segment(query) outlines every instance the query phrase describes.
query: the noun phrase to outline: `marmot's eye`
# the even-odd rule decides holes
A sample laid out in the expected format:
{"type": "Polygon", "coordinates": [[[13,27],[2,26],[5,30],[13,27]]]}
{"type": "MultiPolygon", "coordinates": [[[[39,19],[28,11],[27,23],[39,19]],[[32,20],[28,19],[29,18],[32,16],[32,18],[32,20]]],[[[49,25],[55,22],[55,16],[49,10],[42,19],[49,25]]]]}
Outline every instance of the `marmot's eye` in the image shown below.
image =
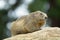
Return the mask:
{"type": "Polygon", "coordinates": [[[41,12],[40,15],[43,15],[41,12]]]}

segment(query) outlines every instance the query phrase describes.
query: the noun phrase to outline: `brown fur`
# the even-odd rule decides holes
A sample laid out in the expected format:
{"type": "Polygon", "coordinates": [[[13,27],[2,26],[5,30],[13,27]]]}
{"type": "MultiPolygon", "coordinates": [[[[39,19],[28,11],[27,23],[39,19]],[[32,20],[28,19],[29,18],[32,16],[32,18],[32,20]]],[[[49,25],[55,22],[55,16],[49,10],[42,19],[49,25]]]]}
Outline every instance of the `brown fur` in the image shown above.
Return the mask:
{"type": "Polygon", "coordinates": [[[48,16],[44,13],[40,11],[35,11],[37,12],[33,12],[28,15],[24,16],[22,16],[22,17],[17,19],[16,21],[12,22],[11,33],[12,36],[20,34],[28,33],[33,32],[41,29],[39,28],[41,27],[45,24],[46,20],[45,18],[48,16]]]}

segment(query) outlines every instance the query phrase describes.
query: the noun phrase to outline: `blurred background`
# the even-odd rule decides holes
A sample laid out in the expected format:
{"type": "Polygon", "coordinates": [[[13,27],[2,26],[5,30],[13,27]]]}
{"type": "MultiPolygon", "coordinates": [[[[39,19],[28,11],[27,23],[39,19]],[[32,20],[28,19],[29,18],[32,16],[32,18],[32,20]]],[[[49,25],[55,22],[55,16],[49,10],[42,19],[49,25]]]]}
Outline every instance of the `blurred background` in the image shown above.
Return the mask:
{"type": "Polygon", "coordinates": [[[0,0],[0,40],[1,40],[10,36],[10,34],[11,22],[22,16],[27,15],[31,12],[33,12],[39,10],[44,12],[47,13],[48,17],[49,17],[48,21],[48,25],[52,26],[52,27],[56,26],[54,27],[60,27],[60,0],[0,0]]]}

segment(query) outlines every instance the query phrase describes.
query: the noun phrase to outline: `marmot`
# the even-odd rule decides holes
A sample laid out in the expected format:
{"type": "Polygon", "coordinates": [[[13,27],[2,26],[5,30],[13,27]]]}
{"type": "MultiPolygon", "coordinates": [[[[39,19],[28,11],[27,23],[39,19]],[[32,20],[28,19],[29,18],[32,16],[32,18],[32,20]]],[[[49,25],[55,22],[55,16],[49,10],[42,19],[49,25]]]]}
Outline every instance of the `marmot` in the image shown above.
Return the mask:
{"type": "Polygon", "coordinates": [[[41,29],[39,28],[42,27],[46,22],[47,16],[48,15],[40,11],[35,11],[37,12],[33,12],[28,15],[22,16],[22,17],[17,19],[16,21],[12,22],[11,33],[12,36],[20,34],[30,33],[41,29]]]}

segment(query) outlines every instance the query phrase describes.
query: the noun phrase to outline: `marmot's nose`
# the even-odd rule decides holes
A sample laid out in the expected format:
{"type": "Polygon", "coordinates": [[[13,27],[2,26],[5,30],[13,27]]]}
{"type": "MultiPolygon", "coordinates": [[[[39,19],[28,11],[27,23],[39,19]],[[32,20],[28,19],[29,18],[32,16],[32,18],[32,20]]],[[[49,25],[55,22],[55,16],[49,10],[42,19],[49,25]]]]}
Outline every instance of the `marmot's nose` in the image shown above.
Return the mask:
{"type": "Polygon", "coordinates": [[[48,19],[47,15],[45,18],[46,19],[48,19]]]}

